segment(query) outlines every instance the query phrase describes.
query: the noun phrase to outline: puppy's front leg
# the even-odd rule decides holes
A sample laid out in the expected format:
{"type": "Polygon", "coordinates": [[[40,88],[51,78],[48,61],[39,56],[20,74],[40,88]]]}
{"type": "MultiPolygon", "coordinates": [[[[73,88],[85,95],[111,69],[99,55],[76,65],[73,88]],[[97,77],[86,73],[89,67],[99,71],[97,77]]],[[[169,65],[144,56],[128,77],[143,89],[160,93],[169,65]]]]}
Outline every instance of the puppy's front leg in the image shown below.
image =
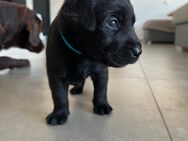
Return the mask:
{"type": "Polygon", "coordinates": [[[111,113],[112,109],[112,108],[109,104],[107,98],[107,91],[108,75],[108,68],[103,68],[99,71],[95,72],[92,76],[93,83],[94,87],[94,97],[93,99],[94,111],[96,114],[103,115],[107,114],[107,115],[111,113]]]}
{"type": "Polygon", "coordinates": [[[67,121],[69,114],[68,94],[68,82],[66,81],[64,81],[60,78],[56,76],[48,76],[49,78],[49,83],[51,88],[53,101],[54,103],[54,109],[52,113],[48,115],[48,117],[46,119],[48,124],[52,125],[56,125],[65,123],[67,121]]]}

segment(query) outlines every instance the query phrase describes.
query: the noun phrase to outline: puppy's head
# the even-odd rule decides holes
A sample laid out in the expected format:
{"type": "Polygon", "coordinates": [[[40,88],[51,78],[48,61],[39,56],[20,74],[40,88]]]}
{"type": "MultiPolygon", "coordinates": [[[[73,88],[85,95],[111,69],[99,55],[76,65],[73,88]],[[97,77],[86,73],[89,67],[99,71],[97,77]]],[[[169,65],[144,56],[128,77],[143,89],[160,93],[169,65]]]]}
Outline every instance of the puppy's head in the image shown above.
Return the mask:
{"type": "Polygon", "coordinates": [[[141,45],[135,33],[133,26],[135,22],[135,17],[133,8],[129,0],[66,0],[59,14],[62,19],[62,25],[64,26],[67,33],[67,37],[75,47],[79,49],[83,54],[93,59],[98,62],[108,65],[108,66],[119,67],[136,62],[142,52],[141,45]]]}

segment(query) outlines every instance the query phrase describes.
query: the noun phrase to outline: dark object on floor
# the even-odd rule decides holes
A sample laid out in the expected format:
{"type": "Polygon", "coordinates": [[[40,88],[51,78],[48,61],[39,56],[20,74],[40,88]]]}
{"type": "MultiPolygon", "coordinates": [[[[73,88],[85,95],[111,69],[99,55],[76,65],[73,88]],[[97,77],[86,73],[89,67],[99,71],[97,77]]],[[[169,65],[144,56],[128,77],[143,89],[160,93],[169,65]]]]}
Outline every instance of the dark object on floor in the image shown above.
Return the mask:
{"type": "MultiPolygon", "coordinates": [[[[27,8],[23,5],[18,4],[14,3],[4,2],[6,1],[0,1],[0,50],[3,49],[7,49],[13,46],[29,50],[29,51],[38,53],[41,52],[44,47],[41,40],[40,41],[39,35],[42,29],[42,22],[37,16],[35,12],[27,8]]],[[[20,67],[20,65],[17,66],[20,67]]],[[[0,61],[1,63],[1,58],[0,61]]]]}
{"type": "Polygon", "coordinates": [[[173,25],[172,20],[150,20],[146,22],[145,22],[143,27],[144,29],[144,40],[147,44],[147,42],[158,43],[174,43],[175,39],[175,25],[173,25]]]}
{"type": "Polygon", "coordinates": [[[135,33],[133,26],[135,19],[133,8],[129,0],[120,0],[116,1],[102,0],[65,0],[64,4],[51,26],[47,44],[47,71],[54,104],[54,110],[47,118],[47,123],[53,125],[62,124],[67,121],[69,114],[68,89],[69,85],[74,85],[74,87],[71,91],[72,94],[78,94],[82,93],[85,80],[89,75],[92,79],[94,87],[94,99],[93,97],[94,113],[101,115],[107,115],[111,113],[112,109],[108,102],[107,97],[108,70],[108,66],[117,67],[122,67],[126,65],[135,63],[142,52],[141,45],[135,33]]]}

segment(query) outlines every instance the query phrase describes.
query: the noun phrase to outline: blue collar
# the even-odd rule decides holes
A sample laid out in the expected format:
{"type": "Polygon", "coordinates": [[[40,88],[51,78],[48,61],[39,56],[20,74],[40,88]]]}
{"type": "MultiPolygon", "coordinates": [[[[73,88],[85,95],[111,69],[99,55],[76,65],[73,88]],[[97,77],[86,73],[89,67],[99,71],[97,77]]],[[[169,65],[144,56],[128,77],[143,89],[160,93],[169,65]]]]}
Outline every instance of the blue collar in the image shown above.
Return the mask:
{"type": "Polygon", "coordinates": [[[61,37],[68,48],[74,52],[80,55],[83,54],[81,52],[76,49],[69,43],[61,31],[60,33],[61,37]]]}

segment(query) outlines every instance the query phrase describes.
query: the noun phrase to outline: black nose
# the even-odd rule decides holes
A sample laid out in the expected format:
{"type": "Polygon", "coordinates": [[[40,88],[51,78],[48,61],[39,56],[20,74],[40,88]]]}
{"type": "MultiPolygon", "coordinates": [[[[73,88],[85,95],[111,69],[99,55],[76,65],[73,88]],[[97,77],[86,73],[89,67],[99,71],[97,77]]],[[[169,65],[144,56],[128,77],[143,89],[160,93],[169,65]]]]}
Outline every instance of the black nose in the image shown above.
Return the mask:
{"type": "Polygon", "coordinates": [[[137,57],[141,55],[142,51],[141,47],[137,46],[139,47],[135,47],[131,49],[132,53],[135,57],[137,57]]]}

